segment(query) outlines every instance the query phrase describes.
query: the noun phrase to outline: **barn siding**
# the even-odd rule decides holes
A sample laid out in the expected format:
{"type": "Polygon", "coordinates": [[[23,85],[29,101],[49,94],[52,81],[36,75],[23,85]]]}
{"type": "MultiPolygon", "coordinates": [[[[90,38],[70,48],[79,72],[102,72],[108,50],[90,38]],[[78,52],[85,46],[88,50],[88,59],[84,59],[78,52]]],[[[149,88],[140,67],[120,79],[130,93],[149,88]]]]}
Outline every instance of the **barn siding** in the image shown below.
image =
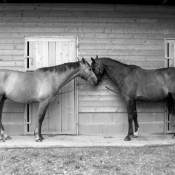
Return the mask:
{"type": "MultiPolygon", "coordinates": [[[[90,56],[95,57],[97,54],[99,57],[106,56],[121,61],[128,64],[135,64],[144,68],[152,69],[164,67],[164,38],[175,38],[175,7],[163,6],[112,5],[90,4],[5,4],[1,4],[0,9],[0,68],[5,68],[24,71],[24,38],[31,36],[77,36],[79,43],[79,57],[85,57],[90,63],[90,56]]],[[[108,78],[106,77],[101,85],[94,87],[88,84],[84,81],[81,81],[79,87],[79,134],[114,134],[127,132],[127,122],[126,107],[119,95],[116,95],[105,88],[106,83],[110,88],[115,88],[108,78]]],[[[165,113],[164,103],[142,103],[138,105],[140,129],[143,132],[160,133],[164,132],[164,111],[165,113]]],[[[22,119],[18,121],[17,117],[23,117],[24,109],[24,105],[11,104],[10,109],[6,102],[3,114],[3,121],[6,126],[14,125],[21,129],[18,133],[23,132],[23,124],[22,119]]],[[[15,132],[8,129],[11,133],[15,132]]]]}

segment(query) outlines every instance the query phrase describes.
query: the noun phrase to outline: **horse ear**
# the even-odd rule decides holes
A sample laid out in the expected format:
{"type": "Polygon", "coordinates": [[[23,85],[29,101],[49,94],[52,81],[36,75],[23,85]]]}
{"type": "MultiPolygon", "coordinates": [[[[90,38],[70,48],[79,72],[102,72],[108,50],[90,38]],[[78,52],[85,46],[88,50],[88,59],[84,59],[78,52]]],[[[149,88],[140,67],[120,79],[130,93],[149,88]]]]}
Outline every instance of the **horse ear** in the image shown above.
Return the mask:
{"type": "Polygon", "coordinates": [[[82,58],[82,61],[85,65],[86,62],[84,58],[82,58]]]}
{"type": "Polygon", "coordinates": [[[98,55],[96,55],[96,59],[98,59],[98,55]]]}
{"type": "Polygon", "coordinates": [[[95,59],[91,57],[92,62],[95,62],[95,59]]]}

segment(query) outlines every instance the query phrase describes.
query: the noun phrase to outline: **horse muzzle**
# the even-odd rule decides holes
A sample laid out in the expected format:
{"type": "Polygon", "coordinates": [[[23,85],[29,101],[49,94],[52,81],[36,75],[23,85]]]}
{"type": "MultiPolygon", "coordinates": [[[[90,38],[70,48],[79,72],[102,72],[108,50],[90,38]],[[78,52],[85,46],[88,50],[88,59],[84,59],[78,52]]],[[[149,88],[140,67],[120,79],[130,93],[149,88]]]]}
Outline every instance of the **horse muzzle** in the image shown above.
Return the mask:
{"type": "Polygon", "coordinates": [[[86,80],[89,81],[91,84],[96,85],[97,85],[98,81],[97,77],[95,75],[94,77],[90,77],[86,80]]]}

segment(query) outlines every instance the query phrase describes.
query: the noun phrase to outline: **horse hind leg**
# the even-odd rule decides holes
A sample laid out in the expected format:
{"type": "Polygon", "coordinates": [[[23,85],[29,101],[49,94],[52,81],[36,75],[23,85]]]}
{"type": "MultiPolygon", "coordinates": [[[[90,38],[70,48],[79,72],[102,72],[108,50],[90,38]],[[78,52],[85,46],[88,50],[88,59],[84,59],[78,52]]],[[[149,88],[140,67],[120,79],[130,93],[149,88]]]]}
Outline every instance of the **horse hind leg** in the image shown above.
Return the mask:
{"type": "Polygon", "coordinates": [[[128,119],[128,126],[129,124],[128,129],[128,134],[125,138],[124,140],[126,141],[130,141],[132,136],[133,136],[133,124],[132,126],[133,122],[134,108],[134,102],[135,101],[132,100],[128,101],[127,105],[128,119]]]}
{"type": "MultiPolygon", "coordinates": [[[[173,128],[175,125],[175,94],[173,94],[169,92],[167,100],[169,114],[173,115],[171,117],[170,125],[171,124],[173,128]]],[[[174,135],[171,137],[174,138],[175,136],[175,132],[174,135]]]]}
{"type": "Polygon", "coordinates": [[[6,134],[2,123],[2,114],[4,103],[6,99],[4,96],[1,96],[0,99],[0,136],[1,134],[0,142],[5,142],[5,140],[9,140],[12,138],[6,134]]]}
{"type": "Polygon", "coordinates": [[[136,105],[136,101],[134,101],[134,109],[133,116],[135,128],[135,131],[133,135],[133,138],[137,138],[139,134],[139,126],[137,118],[137,112],[136,105]]]}

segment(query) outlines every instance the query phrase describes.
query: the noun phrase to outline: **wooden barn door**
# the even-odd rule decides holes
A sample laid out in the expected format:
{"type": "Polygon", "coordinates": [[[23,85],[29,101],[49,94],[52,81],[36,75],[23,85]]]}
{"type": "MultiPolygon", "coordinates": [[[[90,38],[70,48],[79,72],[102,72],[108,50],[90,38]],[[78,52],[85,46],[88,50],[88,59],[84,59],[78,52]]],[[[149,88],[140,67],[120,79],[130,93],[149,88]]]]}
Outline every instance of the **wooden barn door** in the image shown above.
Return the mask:
{"type": "MultiPolygon", "coordinates": [[[[26,62],[25,66],[27,71],[33,71],[39,68],[44,67],[54,66],[60,64],[68,62],[75,62],[77,57],[77,38],[73,37],[30,37],[26,39],[26,45],[25,49],[26,57],[25,55],[26,62]]],[[[42,127],[42,133],[49,134],[76,134],[77,104],[77,97],[77,91],[72,91],[58,96],[51,102],[46,113],[45,119],[44,119],[42,127]]],[[[25,129],[25,133],[28,134],[33,133],[34,130],[37,123],[37,116],[38,104],[33,104],[29,105],[26,105],[25,120],[26,125],[25,129]]],[[[75,81],[77,80],[73,80],[65,85],[59,92],[66,92],[75,89],[75,81]]]]}
{"type": "MultiPolygon", "coordinates": [[[[165,67],[175,67],[175,39],[165,39],[165,67]]],[[[174,122],[175,118],[172,115],[168,113],[168,110],[167,112],[165,121],[166,127],[164,128],[166,128],[165,132],[168,133],[175,133],[175,124],[174,126],[175,120],[174,122]]]]}

